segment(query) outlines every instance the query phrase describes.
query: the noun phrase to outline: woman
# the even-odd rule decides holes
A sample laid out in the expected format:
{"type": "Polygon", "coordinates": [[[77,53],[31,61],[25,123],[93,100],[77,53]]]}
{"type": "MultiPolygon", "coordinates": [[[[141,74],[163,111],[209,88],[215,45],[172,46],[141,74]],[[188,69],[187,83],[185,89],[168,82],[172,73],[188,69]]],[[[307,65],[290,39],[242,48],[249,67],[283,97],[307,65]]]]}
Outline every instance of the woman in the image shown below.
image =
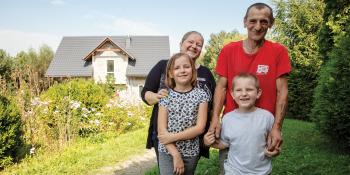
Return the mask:
{"type": "MultiPolygon", "coordinates": [[[[152,68],[148,75],[146,79],[145,85],[141,93],[142,100],[149,105],[154,105],[151,118],[148,132],[148,136],[146,148],[151,149],[153,146],[157,156],[157,162],[158,160],[158,135],[157,131],[158,109],[158,103],[161,98],[166,96],[168,92],[165,85],[166,71],[166,67],[168,60],[161,60],[152,68]]],[[[196,63],[197,75],[197,79],[198,87],[203,88],[209,97],[208,110],[208,116],[205,134],[209,127],[209,123],[211,119],[210,113],[212,108],[213,95],[215,88],[215,80],[212,74],[209,69],[196,63]]],[[[203,45],[204,41],[203,37],[199,32],[195,31],[190,31],[185,34],[182,39],[180,45],[180,52],[185,53],[191,57],[195,62],[200,55],[203,45]]],[[[203,134],[200,138],[201,144],[200,155],[209,158],[209,148],[203,145],[203,134]]]]}

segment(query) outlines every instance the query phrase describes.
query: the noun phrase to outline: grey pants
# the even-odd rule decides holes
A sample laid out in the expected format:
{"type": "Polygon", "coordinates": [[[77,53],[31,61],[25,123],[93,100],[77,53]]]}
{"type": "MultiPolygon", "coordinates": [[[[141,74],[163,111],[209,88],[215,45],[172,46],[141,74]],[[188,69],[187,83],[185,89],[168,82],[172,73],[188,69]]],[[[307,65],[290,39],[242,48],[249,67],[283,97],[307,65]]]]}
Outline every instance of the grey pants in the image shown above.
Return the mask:
{"type": "Polygon", "coordinates": [[[224,167],[224,163],[227,158],[229,150],[229,148],[224,149],[220,150],[219,151],[219,159],[220,171],[220,175],[224,175],[225,174],[224,167]]]}
{"type": "MultiPolygon", "coordinates": [[[[159,164],[160,174],[163,175],[171,175],[175,174],[173,172],[174,167],[173,166],[173,159],[171,155],[161,152],[159,152],[159,164]]],[[[182,156],[182,157],[184,164],[184,175],[192,175],[196,172],[195,171],[199,158],[201,157],[198,155],[196,156],[190,157],[186,157],[182,156]]]]}

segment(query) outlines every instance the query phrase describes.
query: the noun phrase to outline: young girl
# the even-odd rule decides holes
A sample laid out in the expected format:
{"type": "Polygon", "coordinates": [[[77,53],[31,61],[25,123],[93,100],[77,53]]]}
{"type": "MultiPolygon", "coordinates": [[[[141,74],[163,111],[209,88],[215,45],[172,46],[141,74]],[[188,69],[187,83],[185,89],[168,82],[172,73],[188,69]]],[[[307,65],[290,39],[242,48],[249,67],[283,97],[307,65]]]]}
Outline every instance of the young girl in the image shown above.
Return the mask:
{"type": "Polygon", "coordinates": [[[207,118],[207,110],[209,97],[204,90],[196,87],[196,82],[197,74],[194,62],[187,54],[179,53],[171,57],[167,65],[166,74],[166,84],[169,89],[169,92],[167,97],[161,99],[159,103],[158,120],[158,131],[159,145],[158,149],[159,153],[159,166],[161,175],[186,174],[194,174],[199,158],[199,140],[198,136],[204,132],[207,118]]]}

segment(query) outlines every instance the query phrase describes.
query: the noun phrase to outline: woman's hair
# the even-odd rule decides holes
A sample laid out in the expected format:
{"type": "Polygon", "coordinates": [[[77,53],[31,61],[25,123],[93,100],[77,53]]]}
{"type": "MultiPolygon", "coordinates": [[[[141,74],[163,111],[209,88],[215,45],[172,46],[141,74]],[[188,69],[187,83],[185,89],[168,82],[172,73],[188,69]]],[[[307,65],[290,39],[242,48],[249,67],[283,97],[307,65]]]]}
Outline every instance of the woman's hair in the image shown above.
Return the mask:
{"type": "Polygon", "coordinates": [[[256,75],[250,73],[244,72],[242,72],[238,74],[233,78],[232,85],[232,91],[234,88],[235,83],[234,85],[234,83],[236,79],[241,78],[249,78],[254,80],[255,82],[255,86],[258,91],[260,88],[260,84],[258,79],[256,75]]]}
{"type": "Polygon", "coordinates": [[[204,43],[204,39],[201,33],[200,33],[196,31],[190,31],[186,33],[183,35],[180,45],[181,44],[190,36],[190,35],[195,34],[199,35],[201,37],[202,43],[203,45],[204,43]]]}
{"type": "Polygon", "coordinates": [[[187,54],[183,53],[175,53],[170,59],[167,64],[166,71],[166,82],[165,82],[167,87],[173,89],[176,85],[175,81],[172,74],[173,72],[175,62],[178,58],[182,57],[186,57],[189,61],[191,65],[192,70],[192,74],[191,83],[192,87],[196,86],[197,83],[196,78],[197,80],[197,73],[193,59],[190,58],[187,54]]]}

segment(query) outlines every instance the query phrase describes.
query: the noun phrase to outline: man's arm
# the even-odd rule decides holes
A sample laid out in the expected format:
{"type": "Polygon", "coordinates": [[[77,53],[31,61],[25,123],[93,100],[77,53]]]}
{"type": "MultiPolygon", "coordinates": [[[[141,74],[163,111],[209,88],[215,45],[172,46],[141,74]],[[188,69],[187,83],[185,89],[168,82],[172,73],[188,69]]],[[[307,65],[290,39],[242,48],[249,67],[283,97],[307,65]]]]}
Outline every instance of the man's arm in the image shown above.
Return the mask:
{"type": "Polygon", "coordinates": [[[283,122],[285,114],[286,114],[288,98],[288,80],[286,75],[284,75],[276,79],[277,94],[276,101],[275,118],[274,123],[272,127],[272,129],[269,135],[268,142],[268,150],[271,151],[276,150],[274,149],[279,148],[282,143],[282,139],[281,132],[283,122]]]}
{"type": "Polygon", "coordinates": [[[219,119],[224,103],[226,94],[227,86],[228,81],[226,77],[219,76],[215,90],[214,94],[213,107],[213,111],[212,118],[209,130],[211,131],[215,131],[215,134],[216,138],[219,138],[220,134],[220,126],[219,119]]]}

